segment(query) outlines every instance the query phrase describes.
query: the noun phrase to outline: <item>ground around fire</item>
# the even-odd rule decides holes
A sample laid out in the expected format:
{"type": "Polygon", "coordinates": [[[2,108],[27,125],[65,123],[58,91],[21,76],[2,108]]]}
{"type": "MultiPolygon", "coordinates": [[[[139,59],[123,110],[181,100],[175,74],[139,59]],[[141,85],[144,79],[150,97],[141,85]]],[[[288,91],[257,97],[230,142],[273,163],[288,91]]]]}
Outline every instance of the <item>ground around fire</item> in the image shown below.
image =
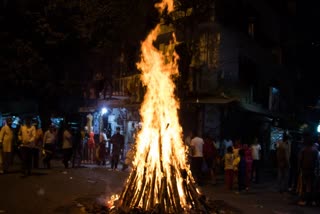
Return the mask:
{"type": "MultiPolygon", "coordinates": [[[[31,176],[23,177],[19,172],[19,166],[15,165],[11,170],[9,174],[0,175],[0,213],[19,214],[51,214],[64,213],[68,214],[93,213],[108,213],[100,208],[105,200],[115,194],[120,193],[130,172],[116,171],[112,171],[105,167],[90,165],[78,168],[64,169],[60,161],[56,161],[53,168],[50,170],[42,169],[34,170],[31,176]]],[[[218,184],[214,185],[207,181],[199,188],[206,197],[209,204],[214,206],[216,213],[235,214],[239,213],[252,214],[315,214],[320,212],[320,207],[300,207],[295,204],[296,200],[296,196],[289,194],[281,194],[276,191],[276,183],[274,179],[270,178],[259,184],[252,186],[248,192],[240,193],[225,190],[223,183],[223,177],[221,174],[218,178],[218,184]]]]}

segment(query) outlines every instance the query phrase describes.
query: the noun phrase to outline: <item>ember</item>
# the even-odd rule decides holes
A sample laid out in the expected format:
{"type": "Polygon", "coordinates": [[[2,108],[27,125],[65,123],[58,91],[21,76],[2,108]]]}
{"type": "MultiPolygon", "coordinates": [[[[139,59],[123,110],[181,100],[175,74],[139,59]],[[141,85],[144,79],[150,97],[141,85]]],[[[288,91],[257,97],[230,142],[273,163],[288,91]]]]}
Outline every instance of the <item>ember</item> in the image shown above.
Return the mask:
{"type": "MultiPolygon", "coordinates": [[[[141,79],[147,90],[140,111],[143,124],[142,128],[138,135],[136,145],[137,149],[133,163],[134,167],[119,198],[117,208],[122,212],[130,212],[136,209],[144,212],[153,211],[160,213],[183,213],[185,212],[205,210],[204,204],[196,187],[186,160],[186,149],[183,143],[182,136],[182,129],[179,123],[178,112],[179,104],[174,94],[175,89],[175,85],[173,81],[174,76],[178,74],[178,56],[174,50],[176,42],[174,34],[173,40],[164,54],[152,45],[160,33],[160,24],[152,31],[141,45],[141,61],[136,65],[142,72],[141,79]]],[[[173,0],[164,0],[155,5],[161,13],[166,9],[171,13],[173,9],[173,0]]]]}

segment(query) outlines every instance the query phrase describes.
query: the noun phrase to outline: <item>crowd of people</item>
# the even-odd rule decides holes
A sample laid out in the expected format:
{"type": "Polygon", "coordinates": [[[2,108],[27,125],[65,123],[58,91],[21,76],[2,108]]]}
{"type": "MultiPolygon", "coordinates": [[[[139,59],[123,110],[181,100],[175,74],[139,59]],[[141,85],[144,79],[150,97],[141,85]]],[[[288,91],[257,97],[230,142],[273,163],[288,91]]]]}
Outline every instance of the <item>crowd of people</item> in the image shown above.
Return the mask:
{"type": "Polygon", "coordinates": [[[123,153],[124,145],[124,137],[120,132],[120,127],[116,127],[116,133],[108,139],[104,129],[96,141],[92,130],[89,132],[87,128],[79,129],[72,128],[68,123],[62,123],[60,127],[51,123],[47,130],[43,131],[38,120],[34,120],[30,117],[26,117],[23,123],[15,128],[12,125],[12,118],[8,117],[1,128],[0,135],[0,174],[4,174],[8,173],[13,163],[16,156],[20,159],[21,165],[21,171],[25,177],[31,175],[32,169],[44,168],[51,169],[51,162],[53,158],[61,158],[63,164],[65,168],[74,167],[78,167],[83,163],[90,164],[105,165],[109,160],[111,164],[111,169],[117,170],[120,157],[123,153]]]}
{"type": "Polygon", "coordinates": [[[297,193],[300,197],[298,204],[302,206],[315,204],[320,205],[320,161],[319,142],[320,138],[315,140],[310,133],[305,133],[301,142],[291,143],[289,137],[286,135],[283,136],[282,140],[277,143],[277,159],[278,177],[279,189],[280,193],[287,191],[293,192],[297,193]]]}
{"type": "MultiPolygon", "coordinates": [[[[109,161],[112,170],[118,170],[121,155],[124,160],[123,171],[132,163],[135,148],[132,143],[125,159],[124,148],[124,137],[120,132],[120,127],[116,127],[116,133],[108,138],[104,129],[100,134],[97,141],[92,129],[85,128],[74,130],[67,123],[63,123],[59,128],[52,123],[44,133],[38,121],[27,117],[21,125],[16,128],[12,128],[12,118],[8,117],[0,132],[0,174],[8,173],[15,157],[18,156],[21,161],[21,171],[25,177],[30,175],[32,170],[38,168],[42,162],[42,168],[50,169],[52,159],[57,157],[57,153],[62,154],[61,160],[65,168],[78,166],[82,163],[104,165],[109,161]]],[[[188,160],[190,164],[190,168],[196,183],[202,185],[206,176],[212,184],[217,184],[217,173],[223,174],[226,188],[228,190],[234,190],[238,193],[249,191],[252,183],[261,183],[262,153],[262,146],[256,136],[250,144],[243,143],[238,139],[232,140],[228,138],[220,141],[208,136],[203,137],[197,136],[191,131],[185,138],[185,142],[188,149],[188,160]]],[[[278,189],[279,193],[289,192],[297,194],[300,199],[297,203],[302,206],[314,204],[320,205],[320,138],[314,139],[311,134],[305,133],[302,141],[293,141],[286,133],[276,144],[276,163],[278,178],[278,189]]]]}
{"type": "MultiPolygon", "coordinates": [[[[234,190],[238,193],[249,191],[253,183],[257,184],[261,182],[262,154],[262,146],[256,136],[250,145],[243,143],[238,139],[233,140],[227,139],[220,142],[208,136],[203,137],[195,136],[191,131],[185,139],[185,142],[189,149],[189,155],[190,167],[194,178],[197,184],[202,185],[204,181],[208,181],[213,184],[217,184],[216,174],[219,173],[223,174],[225,185],[227,190],[234,190]]],[[[309,205],[320,205],[320,153],[319,148],[320,136],[318,141],[312,138],[310,134],[305,133],[301,142],[293,142],[286,133],[276,144],[277,187],[279,193],[289,192],[298,196],[299,200],[297,203],[302,206],[309,205]]]]}

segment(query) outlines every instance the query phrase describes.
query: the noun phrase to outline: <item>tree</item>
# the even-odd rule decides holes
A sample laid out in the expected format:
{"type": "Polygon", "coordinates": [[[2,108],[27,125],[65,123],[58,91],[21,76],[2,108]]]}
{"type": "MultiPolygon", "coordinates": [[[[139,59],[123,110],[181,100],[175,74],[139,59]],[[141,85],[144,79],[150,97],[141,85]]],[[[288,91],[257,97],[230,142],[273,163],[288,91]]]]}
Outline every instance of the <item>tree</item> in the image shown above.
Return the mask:
{"type": "Polygon", "coordinates": [[[52,96],[61,96],[61,94],[79,94],[83,85],[87,84],[87,80],[93,80],[94,73],[98,71],[104,73],[105,77],[110,80],[115,76],[120,76],[114,71],[119,71],[120,57],[124,56],[127,69],[133,70],[138,54],[140,42],[158,17],[156,10],[152,9],[154,2],[146,0],[133,1],[117,0],[106,1],[102,0],[50,0],[48,1],[36,1],[12,2],[8,7],[4,16],[0,21],[4,27],[1,36],[1,48],[5,53],[0,59],[2,72],[7,83],[18,91],[25,88],[27,83],[32,88],[42,87],[37,96],[41,98],[45,94],[52,96]],[[94,63],[99,59],[98,66],[92,66],[89,61],[95,56],[94,63]],[[69,86],[76,87],[73,89],[69,86]]]}

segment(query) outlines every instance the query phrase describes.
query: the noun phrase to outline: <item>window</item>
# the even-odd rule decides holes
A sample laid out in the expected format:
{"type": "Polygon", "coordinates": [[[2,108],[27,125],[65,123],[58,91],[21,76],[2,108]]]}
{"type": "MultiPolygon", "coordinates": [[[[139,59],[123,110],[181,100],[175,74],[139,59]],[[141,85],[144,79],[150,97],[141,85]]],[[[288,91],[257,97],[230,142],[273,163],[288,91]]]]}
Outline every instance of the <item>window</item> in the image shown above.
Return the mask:
{"type": "Polygon", "coordinates": [[[278,89],[274,87],[270,87],[269,98],[269,110],[272,111],[279,111],[280,99],[280,94],[279,89],[278,89]]]}
{"type": "Polygon", "coordinates": [[[254,38],[256,29],[254,28],[256,28],[255,23],[255,17],[249,17],[248,24],[248,35],[252,38],[254,38]]]}
{"type": "Polygon", "coordinates": [[[280,47],[276,47],[272,49],[272,53],[274,60],[274,62],[278,64],[282,64],[283,60],[282,53],[282,48],[280,47]]]}
{"type": "Polygon", "coordinates": [[[296,13],[296,1],[292,0],[290,1],[288,1],[288,10],[291,15],[295,15],[296,13]]]}
{"type": "Polygon", "coordinates": [[[218,67],[219,61],[219,51],[221,39],[221,37],[220,33],[205,32],[200,36],[199,47],[199,58],[200,64],[204,64],[208,66],[208,69],[215,69],[218,67]]]}
{"type": "Polygon", "coordinates": [[[254,23],[249,23],[248,26],[248,33],[250,37],[254,38],[254,23]]]}

